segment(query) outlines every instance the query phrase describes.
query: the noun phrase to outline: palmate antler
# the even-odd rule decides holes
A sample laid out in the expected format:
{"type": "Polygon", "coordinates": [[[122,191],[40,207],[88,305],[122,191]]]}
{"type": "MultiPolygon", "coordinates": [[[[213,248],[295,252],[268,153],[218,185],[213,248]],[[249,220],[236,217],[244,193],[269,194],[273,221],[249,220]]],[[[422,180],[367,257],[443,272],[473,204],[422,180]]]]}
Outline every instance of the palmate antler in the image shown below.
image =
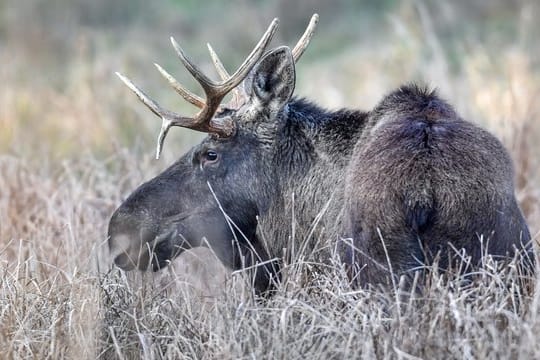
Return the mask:
{"type": "MultiPolygon", "coordinates": [[[[212,117],[220,107],[223,99],[230,91],[234,90],[231,105],[236,106],[243,103],[247,97],[246,91],[237,88],[247,76],[264,54],[266,49],[277,29],[279,19],[275,18],[272,22],[258,43],[247,58],[231,77],[209,44],[210,53],[222,81],[216,82],[207,77],[187,56],[175,40],[171,36],[171,42],[184,66],[201,85],[205,93],[206,99],[203,99],[187,90],[173,77],[157,64],[155,65],[159,71],[168,81],[173,88],[187,101],[201,109],[194,117],[186,117],[161,107],[158,103],[149,97],[129,79],[117,72],[117,76],[130,88],[149,109],[162,119],[161,131],[158,138],[156,158],[159,159],[165,137],[172,126],[179,126],[203,132],[215,134],[220,137],[228,137],[234,133],[234,124],[230,118],[221,119],[212,117]]],[[[314,14],[304,34],[292,51],[295,61],[299,59],[309,43],[318,20],[318,15],[314,14]]]]}

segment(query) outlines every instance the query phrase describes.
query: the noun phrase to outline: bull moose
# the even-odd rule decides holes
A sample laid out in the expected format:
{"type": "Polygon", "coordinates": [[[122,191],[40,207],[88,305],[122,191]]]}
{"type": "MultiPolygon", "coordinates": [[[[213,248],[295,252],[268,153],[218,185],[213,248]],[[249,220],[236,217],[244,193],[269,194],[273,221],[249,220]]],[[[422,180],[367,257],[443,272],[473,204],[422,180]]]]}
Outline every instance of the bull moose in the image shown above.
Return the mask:
{"type": "Polygon", "coordinates": [[[163,120],[157,148],[158,158],[169,127],[178,126],[208,133],[207,137],[159,175],[136,189],[113,214],[109,224],[109,246],[116,265],[125,270],[161,269],[185,249],[201,246],[211,247],[221,261],[230,268],[255,268],[254,288],[263,292],[279,275],[284,250],[302,240],[303,251],[312,252],[322,247],[337,249],[343,262],[362,285],[387,282],[390,275],[407,275],[439,256],[443,268],[449,265],[450,249],[464,250],[477,264],[485,253],[495,257],[512,257],[518,251],[531,252],[531,237],[514,195],[512,162],[502,144],[488,132],[464,120],[434,92],[415,85],[406,85],[390,93],[371,111],[349,110],[328,111],[302,98],[294,97],[295,65],[308,45],[319,17],[314,14],[304,34],[293,49],[283,46],[266,51],[279,21],[273,21],[255,48],[235,73],[229,74],[210,46],[210,53],[222,81],[212,81],[186,55],[172,37],[171,42],[181,62],[200,84],[207,98],[203,99],[187,90],[158,64],[157,69],[183,98],[201,110],[193,117],[186,117],[163,108],[124,76],[117,74],[145,105],[163,120]],[[229,92],[233,96],[229,103],[221,104],[229,92]]]}

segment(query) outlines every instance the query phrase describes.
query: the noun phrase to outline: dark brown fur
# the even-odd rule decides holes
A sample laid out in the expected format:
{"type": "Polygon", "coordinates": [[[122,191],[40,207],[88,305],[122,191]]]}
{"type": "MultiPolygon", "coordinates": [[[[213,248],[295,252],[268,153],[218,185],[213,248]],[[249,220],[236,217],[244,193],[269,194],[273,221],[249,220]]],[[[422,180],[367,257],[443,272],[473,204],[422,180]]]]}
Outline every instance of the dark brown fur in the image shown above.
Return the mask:
{"type": "Polygon", "coordinates": [[[368,116],[368,125],[356,147],[347,173],[346,188],[346,211],[352,239],[357,250],[352,252],[354,265],[362,269],[359,274],[361,284],[387,281],[390,268],[395,275],[402,275],[432,263],[435,256],[440,256],[438,265],[444,269],[448,267],[451,255],[463,249],[471,259],[471,264],[478,265],[485,254],[500,258],[514,256],[515,250],[523,251],[530,248],[530,234],[514,195],[512,162],[503,145],[490,133],[460,118],[451,107],[433,92],[413,86],[405,86],[388,95],[368,116]]]}

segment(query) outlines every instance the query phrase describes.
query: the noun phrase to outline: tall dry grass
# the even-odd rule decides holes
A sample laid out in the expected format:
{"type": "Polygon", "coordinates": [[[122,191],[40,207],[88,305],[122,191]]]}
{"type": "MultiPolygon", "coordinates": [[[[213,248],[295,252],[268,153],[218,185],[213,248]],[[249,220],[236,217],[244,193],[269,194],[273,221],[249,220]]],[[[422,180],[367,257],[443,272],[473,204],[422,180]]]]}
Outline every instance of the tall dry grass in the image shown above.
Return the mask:
{"type": "Polygon", "coordinates": [[[338,262],[316,264],[312,254],[301,254],[284,269],[284,278],[273,297],[265,300],[255,297],[242,271],[219,278],[222,287],[204,288],[207,284],[217,284],[216,274],[223,274],[223,269],[208,260],[208,254],[199,253],[202,259],[192,259],[190,268],[182,258],[163,273],[127,274],[111,268],[107,262],[104,235],[108,215],[119,200],[116,189],[129,188],[139,180],[137,157],[126,153],[115,157],[107,164],[89,157],[78,164],[67,164],[55,174],[30,171],[16,159],[5,157],[0,158],[4,184],[13,188],[2,194],[1,216],[10,226],[2,228],[2,238],[13,238],[1,248],[0,321],[0,346],[3,358],[243,358],[511,358],[536,358],[540,353],[536,335],[540,325],[538,292],[534,290],[536,280],[522,278],[515,266],[504,266],[489,260],[471,279],[435,271],[423,281],[426,285],[421,292],[407,295],[396,289],[351,289],[338,262]],[[204,280],[202,286],[193,285],[193,274],[204,280]],[[115,170],[106,168],[114,163],[115,170]],[[17,188],[12,184],[25,184],[17,188]]]}
{"type": "Polygon", "coordinates": [[[338,263],[315,264],[309,254],[302,254],[285,269],[284,280],[270,300],[255,299],[242,272],[229,273],[205,251],[186,254],[162,274],[127,274],[111,269],[106,246],[106,225],[111,212],[137,185],[159,172],[199,138],[184,130],[173,133],[160,163],[152,160],[158,123],[111,74],[120,69],[167,105],[188,112],[152,70],[152,61],[158,61],[190,86],[194,85],[177,63],[166,39],[174,33],[196,59],[207,59],[203,43],[211,40],[232,69],[274,14],[282,17],[284,31],[275,43],[292,43],[316,6],[321,14],[321,24],[312,46],[298,66],[298,92],[326,106],[370,108],[387,92],[404,81],[422,81],[437,88],[467,118],[493,131],[509,148],[516,166],[516,192],[536,240],[540,229],[540,145],[540,104],[536,100],[540,87],[536,22],[539,6],[533,1],[512,2],[494,1],[487,8],[479,2],[457,1],[447,5],[429,1],[383,2],[373,5],[341,0],[330,6],[323,1],[300,2],[292,8],[285,0],[270,5],[247,1],[231,10],[211,1],[202,12],[193,2],[119,2],[114,6],[105,1],[19,1],[0,3],[0,308],[0,358],[370,358],[539,358],[539,292],[529,282],[524,292],[517,291],[523,280],[514,269],[488,261],[472,281],[432,272],[422,293],[397,296],[395,291],[349,289],[338,263]]]}

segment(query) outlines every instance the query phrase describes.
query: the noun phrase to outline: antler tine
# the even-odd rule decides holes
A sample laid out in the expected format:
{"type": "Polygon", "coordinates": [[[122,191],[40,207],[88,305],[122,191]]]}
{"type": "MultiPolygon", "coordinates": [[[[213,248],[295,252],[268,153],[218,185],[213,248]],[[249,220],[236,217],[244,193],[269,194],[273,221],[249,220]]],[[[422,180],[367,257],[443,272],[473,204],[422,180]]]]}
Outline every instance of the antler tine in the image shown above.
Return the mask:
{"type": "Polygon", "coordinates": [[[191,74],[201,85],[205,91],[210,90],[218,85],[218,84],[206,76],[199,67],[192,62],[186,55],[181,47],[172,36],[170,39],[171,43],[177,54],[184,66],[191,74]]]}
{"type": "Polygon", "coordinates": [[[183,117],[163,108],[155,101],[148,96],[129,79],[117,71],[115,74],[122,80],[127,87],[131,89],[146,106],[155,114],[160,117],[166,117],[171,119],[174,118],[185,118],[183,117]]]}
{"type": "Polygon", "coordinates": [[[249,73],[254,66],[264,54],[266,49],[273,37],[277,29],[279,22],[280,21],[275,17],[258,43],[246,59],[235,72],[231,76],[228,81],[223,83],[223,87],[227,89],[231,89],[237,86],[249,73]]]}
{"type": "MultiPolygon", "coordinates": [[[[162,126],[158,138],[158,142],[156,152],[156,159],[159,159],[163,145],[164,140],[171,126],[184,126],[194,120],[191,118],[182,116],[176,113],[163,108],[155,101],[148,96],[129,79],[118,72],[114,73],[123,81],[125,85],[133,91],[137,96],[151,111],[162,119],[162,126]]],[[[202,128],[200,131],[204,131],[202,128]]]]}
{"type": "Polygon", "coordinates": [[[276,17],[270,25],[258,43],[246,59],[240,66],[235,73],[226,80],[219,83],[214,82],[205,75],[202,72],[185,54],[183,50],[171,36],[171,42],[177,53],[180,59],[186,68],[197,80],[201,85],[207,94],[211,96],[223,96],[240,83],[247,75],[263,54],[268,44],[276,32],[279,21],[276,17]]]}
{"type": "MultiPolygon", "coordinates": [[[[206,44],[215,67],[222,81],[225,81],[231,77],[228,72],[219,58],[217,54],[209,43],[206,44]]],[[[237,107],[241,104],[243,99],[245,96],[244,92],[239,87],[235,87],[232,91],[232,97],[231,101],[226,105],[232,107],[237,107]]]]}
{"type": "MultiPolygon", "coordinates": [[[[247,100],[248,96],[246,91],[243,86],[238,86],[232,89],[232,99],[224,107],[234,108],[234,109],[238,108],[247,100]]],[[[219,74],[222,80],[227,80],[230,76],[226,69],[224,68],[223,64],[213,49],[210,44],[207,44],[209,52],[217,71],[219,74]]]]}
{"type": "Polygon", "coordinates": [[[304,33],[300,39],[297,43],[292,51],[295,62],[297,62],[300,58],[309,44],[319,20],[318,14],[314,14],[311,19],[304,33]]]}
{"type": "Polygon", "coordinates": [[[223,81],[227,80],[230,76],[223,64],[216,53],[215,52],[212,47],[209,43],[206,44],[215,67],[218,73],[222,80],[223,81]]]}
{"type": "Polygon", "coordinates": [[[203,108],[205,104],[204,100],[198,96],[192,93],[181,85],[178,81],[158,64],[154,62],[154,64],[163,77],[165,78],[177,93],[182,96],[185,100],[199,108],[203,108]]]}

